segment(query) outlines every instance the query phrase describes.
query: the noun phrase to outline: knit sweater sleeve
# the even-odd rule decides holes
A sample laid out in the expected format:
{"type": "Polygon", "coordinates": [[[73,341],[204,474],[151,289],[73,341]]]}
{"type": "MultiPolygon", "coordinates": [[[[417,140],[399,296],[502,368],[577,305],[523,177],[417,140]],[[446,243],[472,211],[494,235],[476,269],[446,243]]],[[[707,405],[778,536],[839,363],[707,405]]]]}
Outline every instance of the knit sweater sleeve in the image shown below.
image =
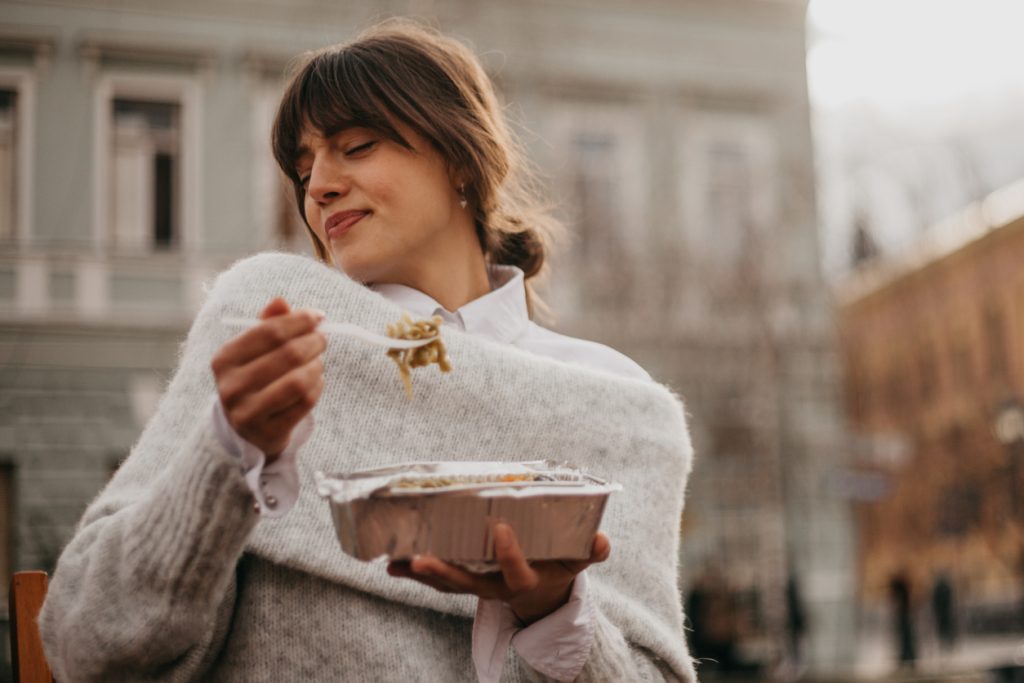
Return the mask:
{"type": "Polygon", "coordinates": [[[259,518],[237,461],[219,443],[207,421],[201,421],[182,442],[179,450],[150,484],[113,486],[90,507],[60,559],[39,620],[47,657],[58,680],[91,681],[140,680],[182,681],[199,680],[227,633],[235,592],[235,569],[245,542],[259,518]]]}
{"type": "MultiPolygon", "coordinates": [[[[692,665],[687,659],[684,670],[679,670],[644,646],[627,640],[620,629],[611,622],[597,607],[593,605],[594,640],[589,654],[579,675],[574,679],[576,683],[603,683],[607,681],[660,681],[694,683],[697,679],[692,665]]],[[[520,665],[526,674],[525,678],[534,683],[554,683],[558,681],[532,669],[520,659],[520,665]]]]}
{"type": "Polygon", "coordinates": [[[631,681],[684,681],[691,682],[696,680],[693,670],[685,671],[674,671],[668,662],[658,657],[651,651],[636,643],[629,642],[618,628],[607,619],[599,610],[595,608],[595,638],[590,655],[576,680],[580,683],[595,683],[612,680],[631,681]]]}

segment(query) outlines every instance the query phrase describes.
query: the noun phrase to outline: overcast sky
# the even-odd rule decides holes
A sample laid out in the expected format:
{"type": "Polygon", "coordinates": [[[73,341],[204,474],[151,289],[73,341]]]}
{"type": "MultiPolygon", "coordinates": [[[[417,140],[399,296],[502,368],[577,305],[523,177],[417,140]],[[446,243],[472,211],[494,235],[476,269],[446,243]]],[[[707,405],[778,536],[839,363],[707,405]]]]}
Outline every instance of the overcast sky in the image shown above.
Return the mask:
{"type": "Polygon", "coordinates": [[[985,96],[1007,90],[1024,92],[1024,0],[811,0],[809,12],[812,39],[809,47],[808,68],[811,91],[816,105],[828,108],[843,107],[859,100],[896,113],[932,106],[948,106],[975,95],[985,96]]]}
{"type": "Polygon", "coordinates": [[[913,247],[929,225],[957,211],[976,197],[1024,177],[1024,86],[1024,0],[810,0],[809,11],[808,78],[814,112],[823,262],[829,277],[840,277],[846,269],[855,210],[866,216],[884,253],[896,256],[913,247]]]}

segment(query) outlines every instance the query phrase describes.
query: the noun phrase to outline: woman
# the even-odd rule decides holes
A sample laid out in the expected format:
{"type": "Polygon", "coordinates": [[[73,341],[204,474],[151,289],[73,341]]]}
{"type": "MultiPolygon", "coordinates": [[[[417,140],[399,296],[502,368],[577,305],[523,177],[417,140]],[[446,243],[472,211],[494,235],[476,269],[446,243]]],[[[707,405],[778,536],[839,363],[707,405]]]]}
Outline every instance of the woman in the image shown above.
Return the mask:
{"type": "Polygon", "coordinates": [[[292,182],[319,259],[334,269],[294,256],[264,255],[243,261],[219,278],[189,335],[175,379],[128,461],[87,513],[58,565],[41,619],[48,654],[59,680],[574,680],[691,679],[675,585],[676,527],[690,452],[680,405],[636,365],[607,347],[550,333],[529,320],[535,300],[530,282],[541,270],[555,223],[536,208],[488,79],[475,58],[459,43],[399,21],[374,28],[350,44],[310,55],[284,94],[273,131],[274,156],[292,182]],[[311,473],[420,460],[535,459],[540,454],[567,458],[626,485],[625,509],[606,517],[606,529],[620,532],[627,557],[591,580],[586,567],[609,559],[610,542],[598,533],[589,561],[528,563],[508,525],[493,527],[500,572],[481,576],[427,556],[381,568],[340,554],[324,506],[310,490],[311,473]],[[417,400],[410,403],[395,394],[380,353],[339,339],[327,340],[317,327],[325,315],[379,329],[403,308],[421,317],[442,315],[455,368],[452,378],[417,374],[417,400]],[[232,339],[217,323],[223,315],[260,313],[262,324],[232,339]],[[195,400],[210,394],[210,414],[195,400]]]}

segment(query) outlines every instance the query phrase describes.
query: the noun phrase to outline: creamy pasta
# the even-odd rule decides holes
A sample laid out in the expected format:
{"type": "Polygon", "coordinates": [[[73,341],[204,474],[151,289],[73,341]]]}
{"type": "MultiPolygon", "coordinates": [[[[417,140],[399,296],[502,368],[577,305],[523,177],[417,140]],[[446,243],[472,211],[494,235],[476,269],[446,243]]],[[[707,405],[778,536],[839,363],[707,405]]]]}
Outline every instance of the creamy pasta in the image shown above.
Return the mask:
{"type": "Polygon", "coordinates": [[[397,364],[408,400],[413,398],[411,374],[412,368],[437,364],[441,372],[450,372],[451,366],[440,333],[442,318],[434,315],[430,320],[413,320],[409,314],[404,313],[400,321],[387,325],[387,335],[392,338],[409,340],[430,339],[434,340],[423,346],[411,349],[389,349],[386,354],[397,364]]]}

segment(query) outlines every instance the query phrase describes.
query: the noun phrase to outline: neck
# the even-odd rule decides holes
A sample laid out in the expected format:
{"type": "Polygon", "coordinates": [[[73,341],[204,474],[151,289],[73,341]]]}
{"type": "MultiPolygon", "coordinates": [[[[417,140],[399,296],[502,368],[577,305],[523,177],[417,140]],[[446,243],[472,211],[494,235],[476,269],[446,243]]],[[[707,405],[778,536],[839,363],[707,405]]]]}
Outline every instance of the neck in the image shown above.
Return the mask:
{"type": "Polygon", "coordinates": [[[472,263],[462,261],[449,268],[431,268],[409,285],[428,295],[449,311],[453,312],[470,302],[490,292],[490,282],[482,252],[478,252],[479,258],[472,263]]]}
{"type": "Polygon", "coordinates": [[[428,295],[449,311],[453,312],[470,302],[490,292],[491,288],[485,257],[474,232],[469,239],[446,242],[438,254],[418,259],[414,267],[392,282],[414,288],[428,295]]]}

